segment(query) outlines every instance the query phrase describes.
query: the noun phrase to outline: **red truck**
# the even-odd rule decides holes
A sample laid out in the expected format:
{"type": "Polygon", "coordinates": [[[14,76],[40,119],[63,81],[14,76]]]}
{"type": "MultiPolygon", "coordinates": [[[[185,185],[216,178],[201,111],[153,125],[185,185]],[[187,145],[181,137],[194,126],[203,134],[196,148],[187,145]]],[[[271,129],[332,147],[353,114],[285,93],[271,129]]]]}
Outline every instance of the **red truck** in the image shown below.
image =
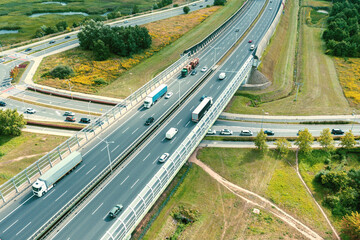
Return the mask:
{"type": "Polygon", "coordinates": [[[182,69],[181,74],[182,77],[186,77],[191,71],[192,69],[196,69],[195,68],[199,63],[199,58],[196,58],[194,59],[187,65],[182,69]]]}

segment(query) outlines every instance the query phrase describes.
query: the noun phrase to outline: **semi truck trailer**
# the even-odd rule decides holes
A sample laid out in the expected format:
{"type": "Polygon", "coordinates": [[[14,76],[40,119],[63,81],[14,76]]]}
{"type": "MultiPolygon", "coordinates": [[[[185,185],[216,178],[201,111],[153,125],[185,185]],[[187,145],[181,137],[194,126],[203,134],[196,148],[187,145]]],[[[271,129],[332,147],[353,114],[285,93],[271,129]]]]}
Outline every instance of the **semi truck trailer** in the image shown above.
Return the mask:
{"type": "Polygon", "coordinates": [[[205,114],[210,107],[212,106],[213,102],[211,97],[207,97],[202,100],[202,101],[198,106],[192,113],[192,120],[193,122],[197,122],[201,120],[201,119],[205,114]]]}
{"type": "Polygon", "coordinates": [[[69,156],[68,156],[45,173],[38,179],[36,181],[32,186],[32,189],[35,196],[40,197],[52,188],[56,182],[73,169],[82,161],[82,157],[80,152],[73,151],[69,156]]]}
{"type": "Polygon", "coordinates": [[[144,106],[145,108],[149,108],[160,98],[167,92],[167,86],[166,84],[162,84],[158,87],[145,98],[144,102],[144,106]]]}

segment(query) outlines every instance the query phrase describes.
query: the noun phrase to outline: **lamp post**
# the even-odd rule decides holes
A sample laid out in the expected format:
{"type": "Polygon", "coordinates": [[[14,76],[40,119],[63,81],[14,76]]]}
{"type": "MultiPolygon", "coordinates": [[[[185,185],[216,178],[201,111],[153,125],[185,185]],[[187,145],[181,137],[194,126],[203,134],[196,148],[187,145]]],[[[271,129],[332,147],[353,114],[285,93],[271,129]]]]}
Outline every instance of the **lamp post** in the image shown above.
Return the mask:
{"type": "Polygon", "coordinates": [[[106,144],[108,156],[109,161],[109,165],[111,173],[112,173],[112,165],[109,147],[109,144],[114,143],[114,141],[107,141],[104,139],[102,139],[97,136],[97,138],[106,144]]]}
{"type": "Polygon", "coordinates": [[[70,80],[67,80],[68,84],[69,84],[69,88],[71,97],[72,100],[73,98],[73,96],[71,91],[73,87],[72,85],[71,87],[70,80]]]}
{"type": "Polygon", "coordinates": [[[264,116],[269,114],[270,113],[266,112],[262,109],[263,115],[261,123],[261,129],[263,129],[263,124],[264,116]]]}
{"type": "Polygon", "coordinates": [[[89,101],[88,104],[88,117],[90,117],[90,105],[91,101],[89,101]]]}
{"type": "Polygon", "coordinates": [[[354,111],[353,109],[352,116],[354,116],[354,118],[351,128],[351,132],[353,129],[354,123],[356,119],[355,109],[354,111]]]}

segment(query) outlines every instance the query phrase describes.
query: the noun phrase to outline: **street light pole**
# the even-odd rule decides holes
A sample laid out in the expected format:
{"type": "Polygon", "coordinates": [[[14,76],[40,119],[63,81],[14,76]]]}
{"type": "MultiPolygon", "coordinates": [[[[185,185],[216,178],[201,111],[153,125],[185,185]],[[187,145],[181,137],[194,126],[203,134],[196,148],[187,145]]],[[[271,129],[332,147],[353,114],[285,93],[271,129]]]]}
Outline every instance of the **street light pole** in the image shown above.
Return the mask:
{"type": "Polygon", "coordinates": [[[89,104],[90,106],[91,101],[89,101],[88,104],[88,115],[90,118],[90,109],[89,104]]]}
{"type": "Polygon", "coordinates": [[[179,85],[178,83],[179,87],[179,102],[178,100],[179,104],[179,108],[180,106],[180,101],[181,97],[180,88],[181,90],[180,85],[180,80],[178,80],[179,85]]]}
{"type": "Polygon", "coordinates": [[[352,124],[351,131],[353,130],[354,123],[356,119],[355,109],[352,113],[352,116],[354,116],[354,119],[352,124]]]}
{"type": "Polygon", "coordinates": [[[262,108],[263,115],[261,123],[261,129],[263,129],[263,127],[264,115],[268,115],[268,112],[265,112],[262,108]]]}
{"type": "Polygon", "coordinates": [[[70,85],[70,80],[67,80],[69,85],[70,94],[72,99],[73,99],[73,96],[71,91],[73,87],[73,86],[70,85]]]}
{"type": "Polygon", "coordinates": [[[109,146],[110,143],[114,143],[114,141],[107,141],[104,139],[102,139],[97,136],[97,138],[104,142],[105,142],[107,149],[109,163],[111,174],[112,172],[112,165],[110,153],[109,146]]]}

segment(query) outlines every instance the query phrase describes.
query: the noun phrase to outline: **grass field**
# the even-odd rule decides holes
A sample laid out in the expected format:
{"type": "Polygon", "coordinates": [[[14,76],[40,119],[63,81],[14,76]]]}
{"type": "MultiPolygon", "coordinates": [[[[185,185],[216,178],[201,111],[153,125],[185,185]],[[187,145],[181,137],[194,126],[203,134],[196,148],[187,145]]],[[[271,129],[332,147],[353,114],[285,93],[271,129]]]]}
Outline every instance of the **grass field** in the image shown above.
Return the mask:
{"type": "MultiPolygon", "coordinates": [[[[66,21],[70,27],[74,22],[78,23],[85,19],[85,16],[79,15],[71,15],[65,16],[52,14],[36,17],[29,17],[32,13],[55,12],[83,12],[89,14],[90,16],[100,15],[113,10],[119,11],[123,14],[130,14],[133,6],[135,4],[139,7],[140,11],[151,10],[153,3],[159,1],[137,0],[127,0],[123,1],[111,0],[102,1],[96,0],[66,0],[62,1],[60,0],[57,2],[66,2],[65,6],[58,4],[42,4],[42,2],[47,2],[47,0],[25,0],[2,0],[0,6],[0,29],[14,28],[15,27],[20,28],[18,34],[7,34],[1,35],[1,41],[4,46],[7,45],[31,39],[35,34],[36,30],[40,29],[41,26],[54,26],[61,21],[66,21]]],[[[185,1],[179,0],[174,2],[178,3],[185,1]]]]}
{"type": "Polygon", "coordinates": [[[0,185],[2,184],[34,162],[61,143],[65,141],[67,137],[23,132],[21,136],[15,137],[8,137],[0,136],[0,185]]]}
{"type": "MultiPolygon", "coordinates": [[[[189,210],[199,210],[200,218],[191,225],[184,231],[179,239],[305,239],[302,235],[277,218],[261,209],[262,215],[258,215],[251,213],[253,206],[242,201],[220,185],[194,164],[185,180],[147,233],[145,239],[164,239],[172,235],[175,230],[176,225],[171,215],[180,205],[189,210]]],[[[290,154],[286,159],[277,159],[272,152],[262,157],[256,150],[236,149],[205,148],[199,151],[198,158],[227,180],[242,187],[261,195],[269,199],[302,222],[308,225],[326,239],[332,239],[331,233],[327,233],[329,229],[314,203],[303,187],[294,170],[294,153],[290,154]]]]}
{"type": "MultiPolygon", "coordinates": [[[[312,16],[310,15],[311,8],[302,8],[301,15],[301,32],[299,42],[298,60],[297,64],[298,82],[303,83],[295,103],[296,92],[294,86],[294,49],[290,49],[287,44],[294,47],[295,41],[295,37],[286,37],[291,33],[296,31],[292,28],[296,23],[296,17],[294,13],[289,13],[292,17],[286,20],[286,13],[283,18],[263,60],[260,70],[273,82],[273,86],[268,89],[262,91],[249,93],[249,96],[239,91],[226,110],[235,113],[262,114],[262,109],[272,115],[316,115],[323,114],[327,115],[336,114],[350,114],[352,109],[345,97],[337,76],[334,62],[332,58],[324,54],[324,47],[321,39],[321,35],[323,28],[310,20],[310,27],[305,23],[306,17],[312,16]],[[249,104],[252,99],[260,99],[258,104],[254,108],[254,104],[249,104]],[[286,35],[281,31],[283,25],[290,26],[285,31],[286,35]]],[[[303,5],[309,6],[313,1],[302,1],[303,5]]],[[[292,3],[296,5],[297,1],[292,3]]]]}
{"type": "Polygon", "coordinates": [[[142,74],[142,78],[134,82],[132,76],[121,81],[114,82],[120,76],[144,60],[158,54],[161,49],[178,39],[184,34],[202,22],[210,15],[220,8],[218,7],[212,7],[210,8],[205,8],[187,15],[182,15],[152,23],[145,25],[153,39],[153,43],[151,48],[140,54],[133,55],[131,58],[119,58],[115,56],[108,60],[104,61],[96,61],[92,60],[93,57],[91,52],[82,50],[79,48],[74,49],[45,58],[40,67],[35,75],[36,82],[41,84],[59,88],[68,89],[68,82],[50,77],[40,77],[45,73],[49,71],[58,65],[65,65],[72,66],[76,75],[70,79],[73,90],[88,93],[95,93],[99,91],[104,95],[118,97],[125,97],[152,78],[142,74]],[[100,78],[110,85],[104,88],[107,90],[102,90],[105,85],[95,85],[93,81],[100,78]],[[115,92],[114,85],[118,87],[115,92]]]}
{"type": "MultiPolygon", "coordinates": [[[[319,203],[322,203],[324,197],[327,193],[325,189],[314,181],[314,176],[321,170],[326,166],[324,162],[328,155],[321,150],[314,150],[310,158],[300,154],[299,157],[299,169],[302,176],[307,185],[311,190],[314,196],[319,203]]],[[[360,167],[359,156],[359,152],[351,152],[346,154],[347,158],[346,157],[347,163],[343,169],[347,171],[352,168],[359,169],[360,167]]],[[[333,217],[330,210],[324,207],[323,208],[337,229],[340,230],[340,218],[333,217]]],[[[338,165],[342,162],[339,160],[336,161],[332,160],[332,169],[336,169],[338,165]]]]}

